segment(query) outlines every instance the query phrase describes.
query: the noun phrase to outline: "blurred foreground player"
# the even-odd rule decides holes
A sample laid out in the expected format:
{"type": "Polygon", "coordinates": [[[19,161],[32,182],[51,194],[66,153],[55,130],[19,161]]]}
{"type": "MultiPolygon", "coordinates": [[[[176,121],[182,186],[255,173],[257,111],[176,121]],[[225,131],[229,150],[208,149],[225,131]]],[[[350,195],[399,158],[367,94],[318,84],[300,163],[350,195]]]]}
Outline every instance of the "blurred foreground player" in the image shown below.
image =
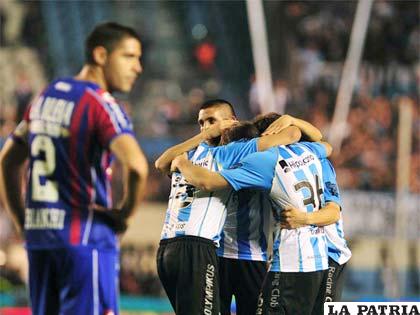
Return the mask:
{"type": "Polygon", "coordinates": [[[19,228],[24,229],[29,261],[29,283],[32,311],[33,315],[118,314],[118,256],[117,233],[124,230],[127,219],[138,206],[143,192],[148,171],[147,162],[134,136],[129,118],[109,92],[129,92],[142,69],[140,62],[141,50],[140,39],[133,29],[113,23],[106,23],[97,26],[86,40],[86,63],[76,78],[62,78],[52,82],[28,108],[23,120],[5,144],[0,156],[0,190],[1,196],[19,228]],[[125,194],[120,204],[113,208],[110,189],[110,179],[106,172],[111,162],[111,153],[123,165],[125,194]],[[25,206],[20,193],[19,172],[28,157],[29,163],[25,206]]]}

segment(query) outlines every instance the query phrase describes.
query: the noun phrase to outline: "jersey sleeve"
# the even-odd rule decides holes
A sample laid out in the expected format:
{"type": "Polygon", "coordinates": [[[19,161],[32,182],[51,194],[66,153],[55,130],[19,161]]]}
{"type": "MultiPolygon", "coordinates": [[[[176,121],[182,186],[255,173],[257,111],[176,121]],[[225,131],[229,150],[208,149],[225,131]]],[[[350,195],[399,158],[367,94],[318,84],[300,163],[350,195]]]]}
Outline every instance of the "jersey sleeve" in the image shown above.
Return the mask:
{"type": "Polygon", "coordinates": [[[257,152],[249,155],[239,163],[228,169],[220,171],[220,173],[236,191],[247,188],[264,190],[268,191],[271,190],[272,182],[275,171],[275,167],[277,160],[277,155],[271,150],[261,152],[257,152]]]}
{"type": "Polygon", "coordinates": [[[94,112],[93,116],[95,127],[96,133],[100,142],[103,147],[108,147],[112,140],[116,137],[123,134],[129,134],[134,136],[133,128],[132,123],[128,116],[119,104],[113,102],[109,102],[102,100],[100,95],[96,95],[95,98],[96,102],[94,102],[94,112]]]}
{"type": "Polygon", "coordinates": [[[315,153],[319,159],[327,158],[327,154],[325,146],[321,143],[315,142],[299,142],[299,144],[304,146],[308,149],[315,153]]]}
{"type": "Polygon", "coordinates": [[[341,208],[342,204],[339,189],[336,180],[336,174],[334,169],[330,161],[326,158],[321,160],[322,171],[323,177],[323,186],[325,202],[336,202],[341,208]]]}
{"type": "Polygon", "coordinates": [[[257,144],[257,138],[246,141],[239,141],[233,142],[227,145],[212,148],[214,156],[223,169],[226,169],[237,163],[249,155],[258,151],[257,144]]]}

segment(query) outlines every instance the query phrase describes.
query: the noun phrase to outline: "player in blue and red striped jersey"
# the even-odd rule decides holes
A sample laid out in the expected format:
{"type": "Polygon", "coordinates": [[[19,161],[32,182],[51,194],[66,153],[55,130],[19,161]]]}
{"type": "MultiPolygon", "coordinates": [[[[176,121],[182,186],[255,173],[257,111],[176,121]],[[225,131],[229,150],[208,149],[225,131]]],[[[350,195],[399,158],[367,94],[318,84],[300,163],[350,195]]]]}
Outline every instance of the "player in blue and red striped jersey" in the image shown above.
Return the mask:
{"type": "Polygon", "coordinates": [[[148,170],[147,162],[134,136],[130,119],[110,93],[115,91],[129,92],[142,69],[140,62],[141,41],[133,29],[114,23],[106,23],[97,26],[86,39],[86,64],[75,78],[63,78],[53,81],[28,108],[23,120],[5,144],[0,154],[0,196],[20,229],[24,229],[29,261],[29,285],[32,311],[33,315],[58,314],[95,314],[118,314],[118,248],[117,233],[124,229],[127,219],[138,206],[143,193],[148,170]],[[121,163],[125,172],[124,181],[125,195],[118,205],[113,204],[111,198],[109,168],[113,156],[121,163]],[[28,157],[29,162],[25,203],[20,196],[19,171],[28,157]]]}

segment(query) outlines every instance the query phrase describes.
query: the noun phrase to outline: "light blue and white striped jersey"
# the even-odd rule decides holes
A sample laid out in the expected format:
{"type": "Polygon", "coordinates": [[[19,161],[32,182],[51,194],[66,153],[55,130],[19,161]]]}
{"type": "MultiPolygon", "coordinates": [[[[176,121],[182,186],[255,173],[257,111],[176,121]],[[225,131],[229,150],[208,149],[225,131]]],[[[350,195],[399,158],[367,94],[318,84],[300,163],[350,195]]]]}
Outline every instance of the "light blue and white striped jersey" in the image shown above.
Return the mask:
{"type": "Polygon", "coordinates": [[[267,238],[268,234],[272,208],[270,198],[267,192],[246,189],[236,193],[238,200],[237,207],[229,207],[227,210],[227,217],[223,229],[222,236],[220,242],[220,246],[217,250],[217,256],[226,258],[246,260],[259,261],[267,261],[267,238]]]}
{"type": "MultiPolygon", "coordinates": [[[[324,227],[328,243],[328,256],[340,265],[346,263],[352,255],[350,250],[344,237],[343,224],[342,216],[340,211],[340,219],[335,223],[324,227]]],[[[324,184],[324,194],[325,202],[336,202],[341,208],[341,201],[339,189],[336,180],[336,174],[334,168],[327,158],[321,160],[324,184]]]]}
{"type": "MultiPolygon", "coordinates": [[[[255,153],[242,160],[236,168],[220,171],[221,175],[228,181],[235,190],[254,188],[269,191],[276,210],[275,217],[277,221],[282,210],[292,206],[305,212],[311,212],[319,210],[324,204],[322,187],[323,187],[322,169],[320,159],[326,157],[326,151],[322,144],[303,142],[286,146],[281,146],[262,152],[255,153]]],[[[277,226],[273,242],[273,261],[270,271],[279,272],[309,272],[328,269],[328,248],[324,229],[314,226],[307,226],[292,230],[282,229],[277,226]]]]}
{"type": "MultiPolygon", "coordinates": [[[[221,236],[222,230],[225,221],[228,207],[237,208],[238,198],[235,198],[236,193],[231,189],[227,189],[214,192],[207,192],[197,189],[193,186],[187,183],[184,177],[179,173],[172,173],[171,191],[163,229],[161,235],[161,239],[173,238],[185,235],[191,235],[206,238],[214,241],[218,247],[221,236]]],[[[214,171],[218,171],[223,169],[228,168],[241,160],[248,155],[257,151],[257,138],[249,141],[241,141],[233,142],[225,146],[212,147],[204,143],[200,144],[196,150],[190,152],[188,156],[193,163],[214,171]]]]}

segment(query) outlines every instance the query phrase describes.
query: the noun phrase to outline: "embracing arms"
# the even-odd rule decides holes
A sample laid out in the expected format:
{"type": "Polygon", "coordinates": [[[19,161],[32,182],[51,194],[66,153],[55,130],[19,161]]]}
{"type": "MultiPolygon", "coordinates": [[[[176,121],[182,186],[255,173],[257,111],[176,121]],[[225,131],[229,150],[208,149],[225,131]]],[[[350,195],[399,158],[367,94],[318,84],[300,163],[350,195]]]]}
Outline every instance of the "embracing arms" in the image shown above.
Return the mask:
{"type": "Polygon", "coordinates": [[[215,124],[209,128],[200,132],[200,133],[193,137],[166,150],[155,162],[155,167],[161,172],[165,174],[169,173],[172,161],[178,156],[195,148],[201,143],[216,137],[220,136],[222,130],[231,126],[235,121],[233,120],[226,120],[219,123],[215,124]]]}
{"type": "Polygon", "coordinates": [[[314,126],[308,122],[304,120],[288,115],[283,115],[272,123],[262,134],[263,136],[277,133],[286,128],[290,126],[294,126],[298,128],[302,133],[302,134],[306,135],[309,140],[315,142],[322,140],[322,133],[314,126]]]}
{"type": "MultiPolygon", "coordinates": [[[[283,115],[271,124],[259,139],[257,143],[258,151],[263,151],[278,145],[285,145],[294,143],[300,140],[302,134],[306,135],[311,141],[319,141],[322,137],[321,132],[311,124],[303,120],[287,115],[283,115]]],[[[183,142],[168,149],[156,160],[155,165],[156,168],[163,173],[169,173],[171,163],[177,156],[195,148],[202,142],[219,136],[223,130],[232,126],[235,122],[235,120],[225,120],[201,132],[197,135],[183,142]]]]}
{"type": "Polygon", "coordinates": [[[311,212],[304,212],[299,210],[295,208],[290,208],[282,211],[281,216],[281,220],[280,227],[288,229],[293,229],[308,225],[324,226],[332,224],[336,222],[340,219],[340,206],[334,202],[328,202],[325,206],[317,211],[311,212]]]}
{"type": "Polygon", "coordinates": [[[211,191],[218,190],[226,188],[230,185],[223,176],[216,172],[214,172],[200,166],[195,165],[187,159],[186,154],[178,156],[172,163],[171,171],[179,170],[188,182],[192,185],[202,190],[207,191],[211,191]]]}

